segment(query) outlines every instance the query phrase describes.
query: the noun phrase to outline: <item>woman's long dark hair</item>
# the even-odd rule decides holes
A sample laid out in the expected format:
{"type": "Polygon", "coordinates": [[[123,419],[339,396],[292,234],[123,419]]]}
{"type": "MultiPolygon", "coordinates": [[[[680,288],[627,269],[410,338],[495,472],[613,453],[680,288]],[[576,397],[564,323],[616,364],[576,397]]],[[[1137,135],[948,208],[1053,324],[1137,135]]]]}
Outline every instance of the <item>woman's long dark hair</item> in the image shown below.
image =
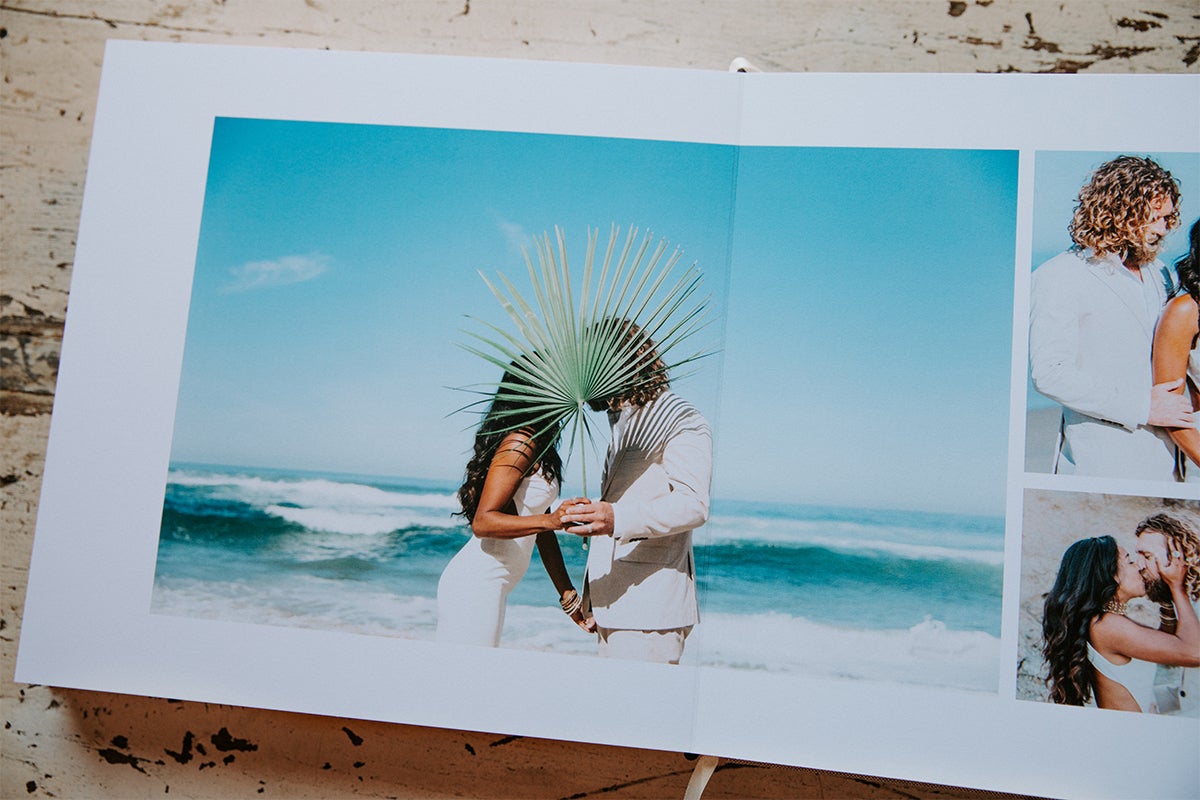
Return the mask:
{"type": "MultiPolygon", "coordinates": [[[[504,438],[513,431],[523,428],[534,434],[535,412],[530,410],[528,424],[524,426],[514,421],[513,411],[521,411],[527,404],[510,396],[507,387],[526,385],[528,383],[510,370],[505,373],[475,436],[473,454],[466,467],[464,481],[457,493],[462,509],[459,514],[471,522],[477,510],[480,496],[490,464],[504,438]]],[[[561,483],[562,461],[556,449],[557,437],[555,432],[541,434],[532,441],[537,453],[539,471],[551,483],[561,483]]]]}
{"type": "Polygon", "coordinates": [[[1091,698],[1093,670],[1087,654],[1087,646],[1091,621],[1103,612],[1103,606],[1116,595],[1117,583],[1118,547],[1111,535],[1075,541],[1064,553],[1054,585],[1044,602],[1042,652],[1048,668],[1047,683],[1050,689],[1050,700],[1059,704],[1083,705],[1091,698]]]}
{"type": "MultiPolygon", "coordinates": [[[[1175,262],[1175,267],[1179,280],[1180,291],[1188,293],[1200,308],[1200,219],[1197,219],[1190,228],[1189,235],[1189,252],[1175,262]]],[[[1200,325],[1200,311],[1198,311],[1198,325],[1200,325]]]]}

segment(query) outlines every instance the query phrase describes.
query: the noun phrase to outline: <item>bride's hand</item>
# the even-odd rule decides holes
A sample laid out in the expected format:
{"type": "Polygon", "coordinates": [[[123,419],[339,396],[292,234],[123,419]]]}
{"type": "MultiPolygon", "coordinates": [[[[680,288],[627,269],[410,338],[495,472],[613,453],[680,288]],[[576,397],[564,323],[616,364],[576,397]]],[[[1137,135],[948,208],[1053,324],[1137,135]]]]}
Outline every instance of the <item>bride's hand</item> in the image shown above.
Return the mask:
{"type": "Polygon", "coordinates": [[[564,523],[563,518],[564,515],[570,513],[570,509],[577,504],[586,504],[590,502],[587,498],[579,497],[564,499],[552,513],[552,515],[555,521],[557,530],[563,530],[569,528],[569,523],[564,523]]]}
{"type": "Polygon", "coordinates": [[[572,620],[583,630],[588,633],[594,633],[596,629],[596,624],[594,618],[590,615],[586,615],[580,610],[571,615],[572,620]]]}
{"type": "Polygon", "coordinates": [[[575,589],[571,588],[563,592],[560,598],[560,604],[574,623],[586,632],[591,633],[595,631],[596,625],[594,618],[585,609],[582,598],[575,589]]]}
{"type": "Polygon", "coordinates": [[[567,513],[571,507],[581,504],[587,504],[591,502],[587,497],[574,497],[562,500],[558,507],[557,511],[561,513],[567,513]]]}

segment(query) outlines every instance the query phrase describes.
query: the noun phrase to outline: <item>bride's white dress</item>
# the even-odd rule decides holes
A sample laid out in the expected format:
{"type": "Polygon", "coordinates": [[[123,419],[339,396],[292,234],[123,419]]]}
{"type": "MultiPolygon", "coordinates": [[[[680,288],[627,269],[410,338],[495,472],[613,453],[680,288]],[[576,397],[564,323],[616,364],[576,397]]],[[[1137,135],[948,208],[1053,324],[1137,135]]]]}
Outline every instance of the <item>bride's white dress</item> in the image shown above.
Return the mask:
{"type": "MultiPolygon", "coordinates": [[[[1088,641],[1087,646],[1088,658],[1094,669],[1127,690],[1136,702],[1143,713],[1158,713],[1158,709],[1154,684],[1158,665],[1152,662],[1141,660],[1135,658],[1124,664],[1115,664],[1100,653],[1088,641]]],[[[1094,694],[1090,704],[1095,705],[1094,694]]]]}
{"type": "MultiPolygon", "coordinates": [[[[504,622],[507,597],[527,571],[536,539],[535,534],[512,539],[471,537],[444,569],[439,581],[437,596],[438,614],[437,641],[497,647],[504,622]]],[[[544,513],[558,497],[558,485],[547,480],[539,471],[522,480],[512,498],[520,516],[544,513]]]]}

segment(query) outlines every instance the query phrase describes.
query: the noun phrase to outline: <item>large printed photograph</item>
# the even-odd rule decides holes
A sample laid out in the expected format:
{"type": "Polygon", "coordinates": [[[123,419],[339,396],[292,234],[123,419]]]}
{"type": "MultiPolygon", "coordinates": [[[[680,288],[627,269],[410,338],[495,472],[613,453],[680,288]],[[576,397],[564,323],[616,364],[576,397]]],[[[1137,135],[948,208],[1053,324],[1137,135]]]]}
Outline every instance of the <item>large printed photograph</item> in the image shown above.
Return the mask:
{"type": "Polygon", "coordinates": [[[998,683],[1017,171],[1016,151],[744,147],[663,141],[221,117],[214,125],[151,603],[153,614],[481,646],[993,692],[998,683]]]}

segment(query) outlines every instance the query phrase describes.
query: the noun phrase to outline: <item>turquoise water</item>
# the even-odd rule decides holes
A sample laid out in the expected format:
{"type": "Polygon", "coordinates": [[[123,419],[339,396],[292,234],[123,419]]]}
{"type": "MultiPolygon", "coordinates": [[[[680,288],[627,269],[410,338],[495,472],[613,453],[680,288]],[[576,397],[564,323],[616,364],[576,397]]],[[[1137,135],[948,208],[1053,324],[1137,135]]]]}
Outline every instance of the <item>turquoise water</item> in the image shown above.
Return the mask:
{"type": "MultiPolygon", "coordinates": [[[[862,671],[867,678],[903,673],[911,666],[888,663],[924,652],[969,662],[936,670],[954,684],[948,672],[963,669],[973,677],[965,683],[986,687],[995,671],[1001,604],[1003,520],[999,518],[833,508],[717,500],[708,525],[695,536],[703,634],[688,642],[696,663],[773,670],[862,671]],[[821,667],[808,646],[790,649],[786,641],[823,642],[827,654],[844,647],[854,665],[821,667]]],[[[455,511],[454,486],[442,482],[173,464],[166,489],[155,584],[154,611],[167,614],[320,628],[429,639],[436,625],[435,590],[441,570],[469,535],[455,511]]],[[[536,561],[511,597],[503,645],[589,653],[595,645],[561,618],[552,586],[536,561]]],[[[560,536],[567,567],[580,586],[586,557],[577,538],[560,536]]]]}

